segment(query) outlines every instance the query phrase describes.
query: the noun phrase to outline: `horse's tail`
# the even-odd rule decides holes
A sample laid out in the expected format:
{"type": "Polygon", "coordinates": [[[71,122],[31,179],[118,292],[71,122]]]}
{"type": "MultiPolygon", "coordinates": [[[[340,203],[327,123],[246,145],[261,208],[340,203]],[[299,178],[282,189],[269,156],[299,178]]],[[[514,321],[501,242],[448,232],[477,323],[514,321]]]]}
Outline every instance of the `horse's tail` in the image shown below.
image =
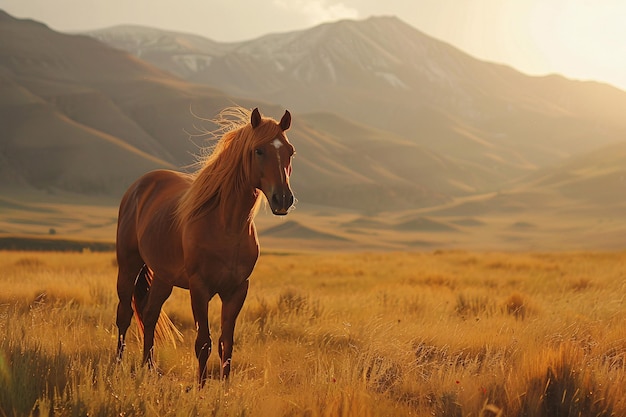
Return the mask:
{"type": "MultiPolygon", "coordinates": [[[[147,302],[150,288],[153,278],[153,273],[145,264],[138,274],[135,283],[132,299],[132,305],[139,329],[142,337],[144,333],[144,326],[142,314],[144,308],[147,302]]],[[[175,347],[177,340],[182,342],[183,338],[182,334],[163,310],[161,310],[155,329],[155,339],[158,341],[170,341],[175,347]]]]}

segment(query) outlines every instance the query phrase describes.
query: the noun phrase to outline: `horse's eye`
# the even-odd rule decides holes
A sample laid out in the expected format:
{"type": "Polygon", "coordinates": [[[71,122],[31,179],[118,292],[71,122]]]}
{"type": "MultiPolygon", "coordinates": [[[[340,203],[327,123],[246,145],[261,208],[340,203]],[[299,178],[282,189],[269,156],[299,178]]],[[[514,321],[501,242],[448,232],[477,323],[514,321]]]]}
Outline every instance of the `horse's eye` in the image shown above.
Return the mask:
{"type": "Polygon", "coordinates": [[[263,149],[259,148],[255,149],[255,155],[260,156],[262,156],[264,153],[263,149]]]}

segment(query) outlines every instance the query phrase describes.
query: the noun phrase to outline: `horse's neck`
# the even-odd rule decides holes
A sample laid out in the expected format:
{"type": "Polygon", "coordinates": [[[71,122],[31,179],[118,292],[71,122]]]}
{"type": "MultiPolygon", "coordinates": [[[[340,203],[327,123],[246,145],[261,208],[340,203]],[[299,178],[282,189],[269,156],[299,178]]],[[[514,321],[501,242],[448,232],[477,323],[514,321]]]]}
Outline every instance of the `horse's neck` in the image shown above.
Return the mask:
{"type": "Polygon", "coordinates": [[[235,235],[249,233],[253,222],[255,208],[258,196],[258,191],[244,196],[228,196],[233,197],[220,202],[216,210],[225,233],[235,235]]]}

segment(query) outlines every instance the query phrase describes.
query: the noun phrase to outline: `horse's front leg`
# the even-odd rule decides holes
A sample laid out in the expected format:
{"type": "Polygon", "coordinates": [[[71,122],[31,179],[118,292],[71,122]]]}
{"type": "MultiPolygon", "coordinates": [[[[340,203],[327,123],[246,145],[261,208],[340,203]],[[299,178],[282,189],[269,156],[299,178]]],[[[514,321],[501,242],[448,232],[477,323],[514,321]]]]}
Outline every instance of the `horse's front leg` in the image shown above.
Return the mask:
{"type": "Polygon", "coordinates": [[[193,315],[197,330],[197,335],[195,343],[195,351],[198,362],[198,378],[199,386],[203,387],[208,376],[207,362],[212,349],[210,335],[208,316],[208,304],[211,297],[209,292],[203,284],[199,282],[193,283],[190,286],[190,291],[193,315]]]}
{"type": "Polygon", "coordinates": [[[220,295],[222,299],[221,328],[221,334],[218,348],[221,361],[221,370],[220,374],[222,379],[228,378],[230,373],[232,354],[234,339],[234,331],[236,320],[246,298],[249,284],[247,279],[236,289],[234,293],[227,296],[220,295]]]}

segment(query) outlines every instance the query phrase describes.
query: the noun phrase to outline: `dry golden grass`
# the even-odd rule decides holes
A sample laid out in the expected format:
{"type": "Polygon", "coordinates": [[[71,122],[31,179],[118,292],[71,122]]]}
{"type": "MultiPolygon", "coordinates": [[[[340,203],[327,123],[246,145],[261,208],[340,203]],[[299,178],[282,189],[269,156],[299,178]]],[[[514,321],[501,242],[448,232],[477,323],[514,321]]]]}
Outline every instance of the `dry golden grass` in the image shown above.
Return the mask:
{"type": "MultiPolygon", "coordinates": [[[[202,415],[225,416],[546,416],[626,416],[626,346],[624,298],[626,294],[626,253],[525,254],[442,251],[433,253],[263,254],[253,275],[249,295],[237,325],[233,372],[228,383],[217,381],[219,363],[214,352],[210,362],[214,377],[202,391],[195,388],[194,330],[187,292],[176,289],[164,308],[186,337],[181,346],[157,345],[157,362],[163,373],[161,377],[140,365],[140,345],[131,338],[123,364],[115,364],[115,264],[113,253],[60,253],[0,252],[0,416],[114,416],[179,416],[202,415]]],[[[210,318],[214,340],[219,334],[219,299],[211,301],[210,318]]]]}

